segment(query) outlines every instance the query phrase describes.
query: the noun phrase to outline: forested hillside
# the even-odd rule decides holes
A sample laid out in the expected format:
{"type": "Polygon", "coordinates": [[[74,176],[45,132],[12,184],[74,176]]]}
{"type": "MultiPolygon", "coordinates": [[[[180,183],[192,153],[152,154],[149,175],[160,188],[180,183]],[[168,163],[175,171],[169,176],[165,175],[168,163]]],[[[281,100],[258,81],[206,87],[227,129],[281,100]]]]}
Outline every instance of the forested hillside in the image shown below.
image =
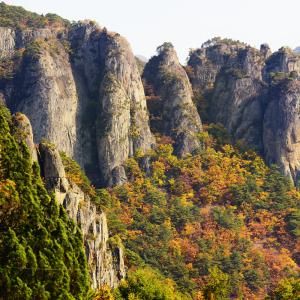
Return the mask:
{"type": "Polygon", "coordinates": [[[226,144],[226,135],[223,127],[212,125],[198,137],[206,146],[205,150],[184,159],[179,159],[172,154],[172,145],[168,139],[161,137],[157,149],[149,154],[150,158],[140,153],[127,161],[127,172],[129,176],[129,182],[104,192],[105,205],[109,213],[111,230],[122,238],[127,249],[128,264],[132,269],[149,265],[175,281],[182,292],[191,295],[195,299],[264,299],[268,295],[275,299],[299,299],[299,270],[300,194],[292,185],[290,181],[279,173],[275,166],[271,168],[267,167],[261,158],[251,150],[246,151],[226,144]],[[145,172],[143,167],[146,161],[148,167],[145,172]]]}
{"type": "Polygon", "coordinates": [[[17,136],[11,134],[14,130],[8,110],[1,105],[0,110],[0,237],[0,299],[85,299],[89,289],[89,282],[86,259],[84,254],[82,238],[80,231],[68,217],[63,207],[58,205],[53,195],[48,195],[45,189],[39,173],[39,165],[31,160],[28,148],[21,140],[25,132],[16,132],[17,136]]]}

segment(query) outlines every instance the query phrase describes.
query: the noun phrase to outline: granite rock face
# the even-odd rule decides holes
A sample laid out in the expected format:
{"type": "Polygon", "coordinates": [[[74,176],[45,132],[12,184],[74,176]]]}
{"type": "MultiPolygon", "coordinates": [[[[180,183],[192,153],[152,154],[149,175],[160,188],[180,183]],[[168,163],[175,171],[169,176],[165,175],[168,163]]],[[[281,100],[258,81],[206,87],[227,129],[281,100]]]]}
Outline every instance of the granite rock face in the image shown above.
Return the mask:
{"type": "Polygon", "coordinates": [[[240,49],[245,49],[246,45],[242,44],[230,44],[222,42],[218,40],[212,40],[203,44],[202,47],[191,51],[188,61],[188,65],[192,70],[192,75],[190,78],[192,85],[194,89],[199,89],[204,90],[208,89],[213,88],[217,76],[223,67],[231,57],[236,57],[240,49]]]}
{"type": "Polygon", "coordinates": [[[16,113],[13,117],[12,122],[13,120],[14,127],[13,125],[14,130],[14,134],[20,142],[20,141],[24,141],[26,144],[29,150],[31,158],[33,162],[37,162],[38,160],[36,147],[33,141],[33,134],[31,125],[29,120],[25,115],[20,113],[16,113]]]}
{"type": "Polygon", "coordinates": [[[66,177],[64,167],[61,159],[59,154],[54,145],[43,143],[41,143],[38,150],[41,173],[42,178],[44,178],[45,182],[46,189],[55,193],[56,198],[61,205],[63,200],[64,199],[69,188],[69,183],[66,177]]]}
{"type": "Polygon", "coordinates": [[[96,289],[105,284],[111,287],[116,287],[121,279],[125,277],[125,268],[124,263],[123,250],[121,246],[110,246],[109,239],[106,216],[103,211],[99,211],[86,194],[73,182],[66,178],[64,167],[58,151],[51,145],[41,143],[39,146],[39,159],[41,170],[41,174],[45,181],[46,188],[50,192],[54,192],[59,203],[64,206],[68,214],[78,225],[82,232],[86,255],[93,288],[96,289]]]}
{"type": "Polygon", "coordinates": [[[123,164],[127,157],[131,156],[139,149],[145,152],[154,144],[154,139],[148,125],[148,116],[144,91],[136,61],[128,43],[125,39],[118,35],[104,32],[100,37],[100,49],[102,61],[104,68],[103,76],[100,88],[100,97],[102,100],[100,110],[98,132],[97,136],[98,154],[100,165],[104,166],[103,178],[108,178],[111,173],[116,174],[106,182],[111,186],[113,182],[118,183],[122,183],[122,176],[117,175],[124,171],[117,170],[123,164]]]}
{"type": "Polygon", "coordinates": [[[76,119],[77,115],[78,101],[77,93],[68,56],[63,46],[59,41],[53,40],[47,42],[43,40],[36,40],[25,52],[23,63],[19,75],[16,79],[17,84],[17,88],[14,94],[15,101],[12,105],[15,111],[20,111],[28,116],[33,128],[34,140],[37,144],[43,139],[48,140],[57,145],[61,151],[66,152],[69,156],[76,157],[77,135],[77,124],[76,119]]]}
{"type": "Polygon", "coordinates": [[[262,131],[263,109],[263,98],[266,92],[264,83],[262,80],[262,70],[264,65],[262,56],[260,52],[247,46],[245,49],[241,48],[235,55],[228,59],[227,63],[223,67],[216,80],[211,100],[210,113],[214,122],[223,124],[231,135],[234,141],[243,141],[250,147],[255,149],[261,153],[263,152],[263,146],[261,136],[262,131]]]}
{"type": "Polygon", "coordinates": [[[158,48],[158,55],[151,58],[144,68],[143,78],[146,83],[151,86],[158,99],[153,101],[158,101],[160,105],[156,108],[160,113],[160,123],[157,127],[159,132],[164,135],[169,136],[174,140],[174,153],[181,157],[193,152],[201,147],[197,134],[202,131],[202,124],[192,99],[192,90],[186,73],[184,69],[180,64],[176,53],[173,46],[168,42],[158,48]]]}
{"type": "Polygon", "coordinates": [[[277,73],[287,73],[294,72],[298,75],[300,75],[300,59],[299,55],[295,53],[290,49],[283,47],[276,52],[269,56],[266,62],[266,66],[264,72],[265,77],[266,80],[270,79],[270,76],[277,73]]]}
{"type": "MultiPolygon", "coordinates": [[[[123,165],[127,158],[135,153],[137,149],[147,151],[155,142],[148,124],[149,120],[146,105],[146,100],[137,64],[129,44],[123,37],[116,33],[109,32],[92,23],[87,22],[76,25],[70,32],[69,37],[73,50],[72,65],[81,93],[82,111],[88,111],[92,102],[97,113],[94,117],[93,124],[94,130],[93,132],[83,127],[83,131],[87,131],[97,149],[96,153],[104,185],[120,184],[126,180],[125,172],[123,165]]],[[[91,161],[96,159],[94,155],[91,161]]]]}
{"type": "Polygon", "coordinates": [[[0,59],[11,56],[15,48],[15,46],[16,40],[15,42],[16,36],[15,32],[13,29],[4,27],[0,27],[0,59]]]}
{"type": "Polygon", "coordinates": [[[148,124],[148,116],[144,92],[138,68],[130,47],[127,41],[118,34],[112,33],[90,21],[76,23],[69,28],[14,29],[6,28],[0,28],[0,58],[6,59],[10,66],[18,65],[4,78],[0,78],[0,91],[6,103],[13,112],[22,112],[29,118],[32,126],[35,143],[39,143],[44,139],[53,143],[62,151],[79,162],[96,184],[108,185],[122,183],[126,178],[124,170],[120,170],[128,157],[133,155],[138,148],[145,152],[155,143],[148,124]],[[19,63],[15,64],[16,56],[19,63]]]}
{"type": "Polygon", "coordinates": [[[299,69],[300,57],[292,51],[286,48],[282,48],[272,54],[270,48],[265,44],[258,50],[239,42],[215,39],[204,44],[202,48],[192,51],[188,62],[189,74],[194,91],[205,96],[210,92],[209,98],[207,96],[209,121],[222,124],[229,132],[234,142],[240,141],[261,153],[269,164],[275,163],[279,165],[283,173],[289,176],[297,184],[300,158],[298,147],[298,137],[300,133],[298,129],[299,116],[298,101],[300,94],[299,69]]]}
{"type": "Polygon", "coordinates": [[[299,182],[300,168],[300,78],[297,79],[285,81],[274,87],[270,95],[269,102],[267,106],[264,118],[264,127],[263,136],[265,148],[265,158],[269,164],[277,164],[283,173],[291,178],[295,183],[299,182]]]}

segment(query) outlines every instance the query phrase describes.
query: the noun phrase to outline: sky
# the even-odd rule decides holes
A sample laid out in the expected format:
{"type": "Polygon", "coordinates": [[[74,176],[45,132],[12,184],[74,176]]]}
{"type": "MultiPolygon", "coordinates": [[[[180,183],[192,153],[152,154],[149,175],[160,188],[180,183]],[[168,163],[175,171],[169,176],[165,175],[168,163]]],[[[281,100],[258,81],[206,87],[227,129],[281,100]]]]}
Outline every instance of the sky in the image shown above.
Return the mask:
{"type": "Polygon", "coordinates": [[[149,58],[155,54],[156,48],[164,42],[171,42],[175,47],[182,63],[185,62],[190,48],[200,47],[203,42],[217,36],[235,39],[245,42],[255,47],[259,47],[263,43],[268,43],[273,51],[283,46],[294,48],[300,45],[300,0],[72,0],[3,0],[7,4],[23,6],[27,10],[45,14],[49,12],[57,14],[67,19],[76,21],[86,19],[96,20],[101,26],[105,26],[108,30],[118,32],[129,40],[135,54],[142,55],[149,58]]]}

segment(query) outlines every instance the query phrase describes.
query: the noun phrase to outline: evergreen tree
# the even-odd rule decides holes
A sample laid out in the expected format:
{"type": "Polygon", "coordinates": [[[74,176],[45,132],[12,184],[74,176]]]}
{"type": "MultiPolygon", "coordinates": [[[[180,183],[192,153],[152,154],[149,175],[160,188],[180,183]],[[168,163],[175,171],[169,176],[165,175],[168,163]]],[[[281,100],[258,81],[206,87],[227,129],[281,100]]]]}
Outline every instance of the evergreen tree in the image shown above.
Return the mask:
{"type": "Polygon", "coordinates": [[[18,143],[16,138],[12,135],[10,115],[5,108],[0,107],[0,231],[0,299],[84,299],[89,289],[89,280],[81,233],[74,223],[68,217],[64,209],[56,203],[54,197],[50,197],[44,187],[39,174],[39,168],[36,163],[32,163],[27,146],[23,143],[18,143]]]}

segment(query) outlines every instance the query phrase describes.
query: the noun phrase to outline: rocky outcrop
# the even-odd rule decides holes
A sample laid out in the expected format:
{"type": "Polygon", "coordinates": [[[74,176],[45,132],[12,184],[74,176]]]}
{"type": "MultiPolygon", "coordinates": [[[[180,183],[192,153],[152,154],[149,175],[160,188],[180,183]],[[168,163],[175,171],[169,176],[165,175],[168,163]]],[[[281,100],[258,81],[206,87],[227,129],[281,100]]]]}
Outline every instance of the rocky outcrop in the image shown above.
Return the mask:
{"type": "Polygon", "coordinates": [[[299,70],[300,57],[288,48],[282,48],[272,54],[268,45],[263,44],[259,51],[239,42],[216,39],[207,43],[200,49],[192,51],[188,62],[190,79],[194,90],[203,94],[208,90],[212,90],[211,95],[208,99],[209,111],[209,121],[223,124],[232,136],[234,142],[240,141],[262,154],[270,165],[274,163],[279,165],[283,173],[290,177],[296,184],[299,176],[300,153],[298,148],[299,124],[299,103],[300,91],[299,70]]]}
{"type": "Polygon", "coordinates": [[[10,27],[0,27],[0,59],[11,57],[14,53],[14,51],[19,49],[24,48],[30,43],[38,39],[43,39],[41,40],[50,39],[54,39],[59,36],[63,36],[64,32],[63,30],[59,30],[48,28],[31,29],[29,28],[25,29],[17,28],[17,29],[10,27]]]}
{"type": "Polygon", "coordinates": [[[291,178],[295,183],[299,183],[300,167],[300,79],[285,80],[272,88],[264,117],[264,126],[263,137],[265,148],[265,158],[269,164],[277,164],[283,173],[291,178]]]}
{"type": "Polygon", "coordinates": [[[263,152],[262,133],[263,107],[263,100],[266,94],[265,85],[262,79],[262,72],[264,65],[264,61],[260,52],[249,47],[239,49],[236,55],[229,58],[218,75],[214,87],[214,91],[211,100],[209,112],[213,122],[223,124],[231,135],[234,141],[242,141],[249,146],[255,149],[261,153],[263,152]]]}
{"type": "Polygon", "coordinates": [[[39,157],[39,162],[41,171],[41,175],[44,179],[46,188],[49,191],[54,192],[56,198],[61,205],[64,198],[65,198],[70,185],[66,177],[64,167],[62,161],[58,152],[53,144],[47,144],[44,142],[40,144],[38,149],[39,157]]]}
{"type": "Polygon", "coordinates": [[[235,58],[237,57],[239,50],[246,48],[246,45],[241,43],[233,43],[225,42],[219,39],[220,38],[215,38],[204,43],[201,48],[192,50],[190,53],[188,61],[188,65],[191,69],[190,78],[194,90],[205,90],[213,88],[218,74],[221,70],[224,65],[226,65],[229,59],[234,57],[235,58]]]}
{"type": "Polygon", "coordinates": [[[135,153],[138,148],[145,152],[155,143],[148,124],[148,116],[144,92],[138,68],[130,47],[126,40],[118,34],[108,32],[93,22],[87,21],[75,24],[69,29],[42,28],[38,29],[10,29],[2,28],[3,34],[0,38],[0,53],[13,57],[17,53],[21,58],[20,68],[8,74],[4,81],[0,81],[0,88],[6,103],[13,112],[20,111],[28,116],[32,125],[35,143],[40,143],[42,139],[48,140],[56,145],[60,151],[63,151],[80,163],[92,180],[98,185],[109,185],[122,183],[126,178],[123,166],[127,158],[135,153]],[[24,47],[25,51],[15,52],[24,47]]]}
{"type": "MultiPolygon", "coordinates": [[[[94,107],[98,112],[94,117],[93,123],[94,131],[88,132],[97,148],[96,153],[102,176],[102,184],[107,185],[119,184],[125,181],[126,177],[123,165],[126,159],[138,150],[147,151],[155,142],[150,130],[145,96],[138,68],[130,47],[127,41],[117,33],[107,32],[106,28],[102,28],[91,22],[82,22],[73,27],[69,34],[69,38],[73,49],[72,62],[73,70],[77,78],[77,83],[81,92],[81,97],[86,99],[81,102],[84,107],[83,111],[89,109],[90,103],[95,103],[94,107]]],[[[83,131],[87,131],[84,127],[83,131]]]]}
{"type": "Polygon", "coordinates": [[[103,78],[100,87],[100,96],[101,102],[97,136],[98,154],[100,165],[103,166],[103,177],[107,179],[107,185],[122,183],[122,176],[115,176],[109,177],[109,174],[115,174],[124,173],[124,171],[117,171],[124,163],[127,157],[131,156],[139,149],[144,152],[151,148],[154,143],[154,139],[150,131],[148,124],[148,116],[144,91],[136,61],[134,56],[127,41],[117,34],[111,34],[105,32],[100,35],[100,49],[103,67],[103,78]]]}
{"type": "Polygon", "coordinates": [[[37,154],[36,147],[33,141],[33,134],[31,125],[29,120],[25,115],[20,113],[16,113],[13,117],[12,119],[13,123],[14,136],[21,142],[21,141],[25,142],[29,150],[30,154],[30,156],[33,162],[37,162],[38,160],[37,154]]]}
{"type": "Polygon", "coordinates": [[[160,113],[160,126],[158,126],[158,130],[161,134],[169,136],[174,140],[174,153],[180,156],[184,156],[200,148],[199,140],[197,134],[202,131],[202,126],[200,118],[194,105],[192,99],[192,90],[186,73],[184,69],[180,64],[176,53],[172,45],[168,43],[164,43],[158,50],[158,55],[151,58],[145,67],[143,77],[146,83],[152,87],[154,92],[158,99],[154,100],[160,102],[157,108],[160,113]]]}
{"type": "Polygon", "coordinates": [[[268,59],[272,54],[272,52],[268,44],[264,43],[266,44],[262,44],[260,47],[260,53],[263,55],[264,59],[268,59]]]}
{"type": "Polygon", "coordinates": [[[67,54],[62,44],[56,40],[52,40],[47,42],[43,40],[35,40],[27,49],[24,56],[23,65],[16,80],[16,89],[14,95],[15,102],[11,105],[15,111],[20,111],[28,116],[33,127],[34,141],[38,144],[42,139],[46,139],[56,144],[61,151],[65,151],[69,156],[76,157],[77,133],[76,119],[78,103],[76,88],[72,74],[67,54]]]}
{"type": "Polygon", "coordinates": [[[104,212],[99,210],[91,201],[90,197],[86,194],[73,182],[67,179],[62,161],[58,152],[53,145],[49,145],[42,143],[39,147],[39,160],[41,168],[41,174],[44,179],[47,190],[55,193],[56,197],[60,204],[64,206],[68,214],[78,225],[82,232],[86,255],[93,288],[96,289],[105,284],[111,287],[116,287],[121,279],[125,277],[125,270],[122,245],[117,245],[111,246],[109,239],[106,216],[104,212]]]}
{"type": "Polygon", "coordinates": [[[265,78],[265,80],[269,80],[272,75],[276,75],[276,73],[285,73],[289,74],[291,72],[295,72],[299,77],[300,73],[300,58],[298,54],[294,53],[291,49],[283,47],[276,52],[271,55],[266,62],[265,73],[264,72],[265,78]]]}
{"type": "Polygon", "coordinates": [[[16,35],[15,37],[15,32],[13,29],[4,27],[0,27],[0,59],[3,59],[7,57],[11,56],[15,48],[15,41],[16,35]]]}
{"type": "Polygon", "coordinates": [[[110,243],[106,217],[105,213],[97,208],[92,202],[89,196],[77,185],[66,177],[65,169],[59,153],[54,145],[49,143],[43,142],[38,145],[38,152],[33,142],[33,136],[30,121],[24,114],[17,113],[12,117],[13,125],[13,133],[19,142],[24,142],[27,144],[32,161],[38,161],[40,167],[41,175],[44,181],[46,189],[51,193],[54,193],[55,197],[59,204],[63,205],[70,218],[79,226],[83,235],[83,241],[93,288],[96,289],[105,284],[111,287],[116,287],[121,279],[125,277],[125,268],[122,244],[110,243]]]}

